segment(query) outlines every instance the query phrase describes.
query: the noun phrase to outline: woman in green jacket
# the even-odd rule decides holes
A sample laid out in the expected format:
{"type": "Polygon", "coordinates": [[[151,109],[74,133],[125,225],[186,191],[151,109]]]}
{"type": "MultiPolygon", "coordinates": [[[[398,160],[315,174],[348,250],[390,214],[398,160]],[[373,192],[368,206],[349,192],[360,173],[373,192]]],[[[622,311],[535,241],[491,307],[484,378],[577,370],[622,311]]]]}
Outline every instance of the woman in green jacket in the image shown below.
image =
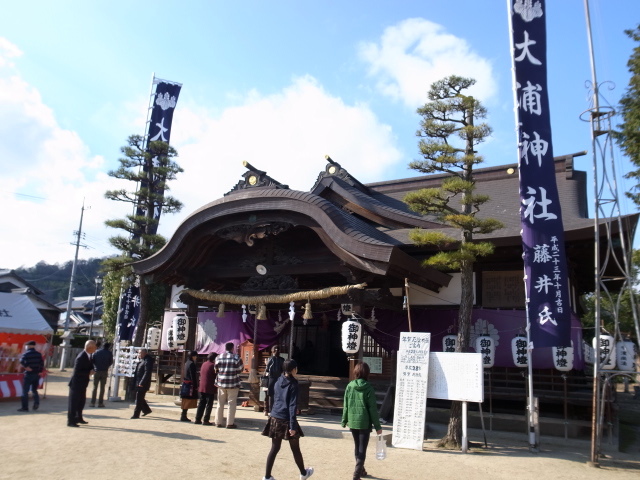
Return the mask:
{"type": "Polygon", "coordinates": [[[364,465],[372,425],[374,426],[378,435],[382,434],[381,426],[379,421],[376,398],[374,388],[367,382],[370,371],[368,363],[358,363],[354,368],[355,379],[349,383],[345,391],[342,421],[342,426],[350,428],[354,440],[356,464],[352,480],[359,480],[363,476],[367,475],[364,465]]]}

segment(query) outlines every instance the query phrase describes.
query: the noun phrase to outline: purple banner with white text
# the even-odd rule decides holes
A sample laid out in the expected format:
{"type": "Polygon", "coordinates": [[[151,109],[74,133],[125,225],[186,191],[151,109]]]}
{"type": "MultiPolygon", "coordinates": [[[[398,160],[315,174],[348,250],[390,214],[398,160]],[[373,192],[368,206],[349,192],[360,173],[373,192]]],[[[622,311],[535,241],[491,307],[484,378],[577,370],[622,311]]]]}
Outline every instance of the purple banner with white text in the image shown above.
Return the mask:
{"type": "Polygon", "coordinates": [[[518,147],[520,178],[520,207],[524,266],[525,290],[531,341],[534,347],[570,346],[571,312],[561,209],[555,175],[547,82],[545,1],[511,0],[512,51],[516,110],[516,122],[518,126],[518,147]]]}

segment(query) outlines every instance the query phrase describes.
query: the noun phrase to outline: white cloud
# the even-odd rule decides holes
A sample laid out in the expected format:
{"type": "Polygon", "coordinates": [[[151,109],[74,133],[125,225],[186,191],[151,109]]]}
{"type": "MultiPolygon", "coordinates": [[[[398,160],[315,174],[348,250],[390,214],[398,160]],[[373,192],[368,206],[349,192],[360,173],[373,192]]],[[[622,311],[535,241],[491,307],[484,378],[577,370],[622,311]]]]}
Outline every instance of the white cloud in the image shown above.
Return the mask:
{"type": "MultiPolygon", "coordinates": [[[[205,106],[192,107],[185,99],[178,103],[173,123],[172,142],[179,152],[178,162],[186,171],[170,184],[170,193],[186,204],[183,213],[161,217],[160,233],[169,237],[185,217],[205,204],[218,198],[235,186],[245,171],[241,161],[245,160],[294,189],[309,190],[326,164],[326,153],[365,182],[383,178],[383,172],[402,161],[391,127],[380,122],[366,105],[347,105],[341,99],[326,92],[314,77],[305,76],[295,79],[279,92],[267,95],[252,90],[236,101],[236,105],[214,113],[205,106]]],[[[116,188],[116,181],[107,175],[104,158],[91,154],[91,148],[75,132],[61,128],[54,113],[43,101],[37,89],[23,80],[16,69],[4,62],[0,68],[0,122],[11,127],[0,130],[0,152],[6,169],[0,199],[7,213],[4,217],[7,232],[0,238],[0,268],[31,266],[42,260],[52,263],[70,261],[74,256],[73,231],[77,230],[82,203],[92,207],[84,212],[83,229],[87,236],[85,242],[93,248],[80,251],[80,258],[99,257],[114,253],[106,240],[119,232],[103,226],[104,219],[121,218],[131,211],[129,205],[103,199],[106,189],[116,188]]]]}
{"type": "Polygon", "coordinates": [[[171,186],[171,193],[186,204],[182,214],[165,217],[161,222],[161,233],[170,235],[185,216],[209,202],[217,199],[234,187],[246,170],[241,163],[246,161],[292,189],[308,191],[326,165],[325,155],[329,155],[363,182],[383,179],[383,172],[403,160],[390,127],[380,122],[366,105],[346,105],[340,98],[329,95],[313,77],[305,76],[294,80],[281,93],[263,96],[254,90],[247,93],[241,105],[227,108],[217,118],[202,110],[179,104],[175,112],[172,142],[179,152],[178,163],[186,170],[171,186]]]}
{"type": "Polygon", "coordinates": [[[94,248],[81,251],[82,258],[103,256],[112,252],[106,243],[104,219],[121,216],[121,206],[110,205],[102,197],[104,191],[115,182],[103,173],[104,162],[101,157],[91,156],[89,148],[75,132],[61,128],[50,108],[44,104],[38,90],[23,80],[11,59],[17,57],[18,49],[5,39],[0,39],[0,125],[0,156],[3,168],[3,182],[0,197],[3,207],[4,232],[0,239],[0,268],[15,268],[21,266],[31,266],[43,259],[50,263],[67,261],[73,258],[74,250],[70,244],[73,240],[73,231],[78,229],[82,202],[92,209],[85,212],[83,230],[88,235],[84,243],[94,248]]]}
{"type": "Polygon", "coordinates": [[[468,92],[485,102],[495,94],[497,89],[493,75],[491,63],[477,54],[466,41],[451,34],[442,26],[421,18],[413,18],[401,22],[396,25],[386,28],[379,42],[367,42],[360,45],[359,51],[361,59],[369,65],[369,75],[377,79],[377,87],[380,92],[402,102],[412,109],[427,102],[427,91],[432,83],[452,74],[476,79],[478,83],[468,92]]]}

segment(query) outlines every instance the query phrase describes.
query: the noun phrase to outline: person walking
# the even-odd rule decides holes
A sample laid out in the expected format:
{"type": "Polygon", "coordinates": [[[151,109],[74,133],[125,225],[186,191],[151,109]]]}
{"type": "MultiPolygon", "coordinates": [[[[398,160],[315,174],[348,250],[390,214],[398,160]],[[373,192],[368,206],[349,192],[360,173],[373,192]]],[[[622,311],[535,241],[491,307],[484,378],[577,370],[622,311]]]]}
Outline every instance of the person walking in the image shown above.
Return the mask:
{"type": "Polygon", "coordinates": [[[279,345],[274,345],[271,349],[272,356],[270,357],[265,369],[265,375],[268,379],[267,391],[266,392],[264,404],[264,409],[265,415],[268,415],[274,394],[274,387],[278,379],[282,375],[284,360],[280,355],[279,345]]]}
{"type": "Polygon", "coordinates": [[[86,401],[86,390],[90,380],[90,376],[93,371],[93,365],[92,356],[96,349],[96,343],[92,340],[88,340],[85,344],[83,351],[79,353],[75,360],[73,372],[69,384],[69,394],[68,411],[67,426],[72,427],[77,427],[81,424],[87,424],[83,417],[83,411],[86,401]]]}
{"type": "Polygon", "coordinates": [[[207,361],[203,363],[200,370],[199,387],[200,398],[194,424],[213,425],[210,421],[211,412],[213,407],[216,391],[215,381],[216,379],[215,363],[216,353],[210,353],[207,357],[207,361]]]}
{"type": "Polygon", "coordinates": [[[349,427],[354,440],[356,465],[353,475],[353,480],[358,480],[367,475],[365,467],[366,452],[370,437],[371,427],[373,425],[378,435],[382,434],[377,407],[375,391],[368,381],[370,370],[368,363],[361,362],[354,367],[355,379],[348,384],[344,396],[342,422],[342,427],[349,427]]]}
{"type": "Polygon", "coordinates": [[[216,427],[223,428],[225,402],[228,403],[228,414],[226,424],[226,428],[231,429],[237,428],[235,424],[235,416],[237,404],[237,400],[240,384],[240,379],[239,375],[243,368],[243,362],[239,355],[233,353],[234,345],[231,341],[225,345],[225,352],[216,358],[215,365],[217,376],[215,384],[218,389],[218,400],[216,414],[216,427]]]}
{"type": "Polygon", "coordinates": [[[150,387],[154,361],[153,357],[149,355],[147,349],[140,349],[138,353],[139,357],[139,361],[136,366],[133,379],[135,387],[135,408],[131,419],[139,419],[141,412],[143,416],[153,413],[145,399],[146,393],[150,387]]]}
{"type": "Polygon", "coordinates": [[[188,352],[189,357],[184,366],[183,381],[181,391],[181,406],[182,412],[180,421],[191,422],[191,419],[187,418],[187,413],[188,409],[197,407],[198,391],[198,372],[196,363],[197,355],[197,351],[188,352]]]}
{"type": "Polygon", "coordinates": [[[110,344],[106,341],[98,351],[93,355],[94,377],[92,396],[90,404],[91,408],[96,406],[96,398],[98,398],[98,407],[104,408],[104,397],[105,387],[108,376],[108,371],[113,362],[113,355],[110,349],[110,344]]]}
{"type": "Polygon", "coordinates": [[[297,466],[300,472],[300,480],[306,480],[314,474],[314,467],[305,467],[302,453],[300,449],[299,440],[304,435],[297,421],[297,405],[299,386],[296,378],[297,370],[297,362],[291,359],[285,361],[283,365],[283,374],[278,379],[274,387],[273,402],[269,419],[262,433],[272,439],[271,449],[267,457],[264,480],[275,480],[272,476],[272,469],[283,439],[288,441],[297,466]]]}
{"type": "Polygon", "coordinates": [[[29,411],[28,405],[29,391],[32,390],[33,402],[33,410],[39,409],[39,395],[37,390],[39,385],[40,375],[44,368],[44,362],[42,354],[35,349],[36,345],[35,341],[32,340],[26,343],[27,349],[20,358],[20,364],[25,368],[23,383],[23,390],[21,399],[22,405],[18,411],[25,412],[29,411]]]}

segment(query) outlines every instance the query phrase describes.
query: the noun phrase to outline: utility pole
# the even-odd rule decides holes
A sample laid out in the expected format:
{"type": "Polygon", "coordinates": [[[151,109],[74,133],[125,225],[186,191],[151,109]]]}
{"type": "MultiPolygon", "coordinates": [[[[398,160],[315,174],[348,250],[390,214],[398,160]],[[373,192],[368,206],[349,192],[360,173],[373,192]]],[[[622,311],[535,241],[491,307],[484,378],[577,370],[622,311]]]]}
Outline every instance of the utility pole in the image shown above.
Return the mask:
{"type": "Polygon", "coordinates": [[[73,336],[69,331],[70,316],[72,308],[72,301],[75,282],[75,275],[80,244],[82,236],[82,230],[83,216],[85,208],[83,199],[81,211],[80,222],[78,231],[74,232],[76,234],[75,253],[74,262],[73,260],[67,305],[63,338],[61,359],[60,366],[60,371],[64,373],[66,360],[70,346],[70,342],[73,336]]]}

